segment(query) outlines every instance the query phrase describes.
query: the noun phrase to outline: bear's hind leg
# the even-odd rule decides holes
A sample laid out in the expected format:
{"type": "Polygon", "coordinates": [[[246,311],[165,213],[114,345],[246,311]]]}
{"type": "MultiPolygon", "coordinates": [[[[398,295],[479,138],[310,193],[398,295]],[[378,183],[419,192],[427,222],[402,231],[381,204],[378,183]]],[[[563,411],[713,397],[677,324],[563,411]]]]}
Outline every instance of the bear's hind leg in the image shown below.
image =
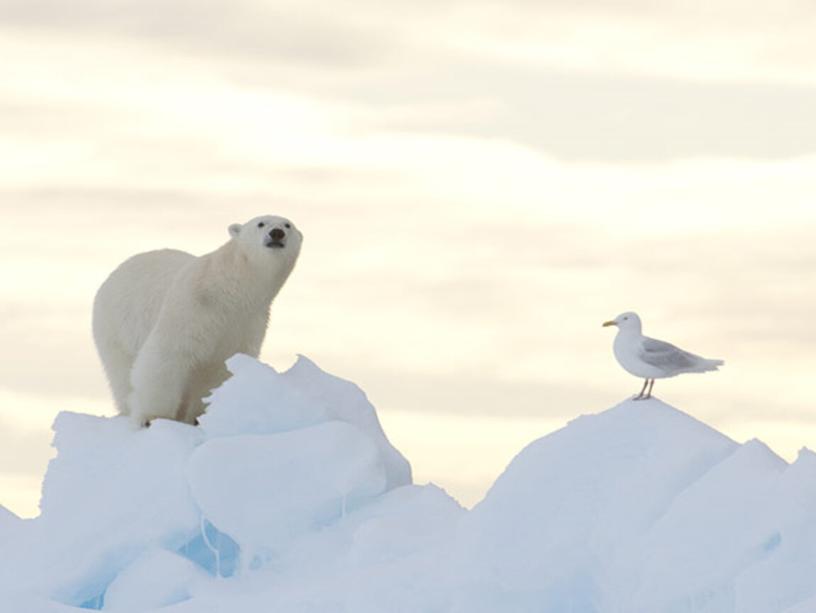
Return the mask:
{"type": "Polygon", "coordinates": [[[134,360],[134,358],[117,347],[110,345],[99,345],[99,353],[119,415],[129,415],[128,397],[130,393],[130,374],[134,360]]]}

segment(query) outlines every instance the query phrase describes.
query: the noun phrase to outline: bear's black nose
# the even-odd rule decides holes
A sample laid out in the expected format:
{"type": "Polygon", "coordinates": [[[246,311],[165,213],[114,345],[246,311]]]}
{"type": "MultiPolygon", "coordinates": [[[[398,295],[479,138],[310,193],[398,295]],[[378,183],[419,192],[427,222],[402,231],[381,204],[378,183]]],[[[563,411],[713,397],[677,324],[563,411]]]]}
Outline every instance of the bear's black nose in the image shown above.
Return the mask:
{"type": "Polygon", "coordinates": [[[269,236],[274,240],[278,241],[284,238],[285,237],[285,233],[282,229],[278,228],[274,228],[270,233],[269,236]]]}

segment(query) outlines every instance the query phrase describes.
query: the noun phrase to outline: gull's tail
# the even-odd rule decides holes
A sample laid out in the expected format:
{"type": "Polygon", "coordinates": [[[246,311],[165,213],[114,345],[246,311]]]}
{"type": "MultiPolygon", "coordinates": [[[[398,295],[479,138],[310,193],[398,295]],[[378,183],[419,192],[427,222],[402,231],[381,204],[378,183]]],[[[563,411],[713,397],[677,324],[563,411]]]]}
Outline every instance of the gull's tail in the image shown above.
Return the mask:
{"type": "Polygon", "coordinates": [[[697,367],[694,368],[694,372],[702,372],[717,371],[720,366],[724,365],[724,360],[718,359],[709,359],[701,358],[698,363],[697,367]]]}

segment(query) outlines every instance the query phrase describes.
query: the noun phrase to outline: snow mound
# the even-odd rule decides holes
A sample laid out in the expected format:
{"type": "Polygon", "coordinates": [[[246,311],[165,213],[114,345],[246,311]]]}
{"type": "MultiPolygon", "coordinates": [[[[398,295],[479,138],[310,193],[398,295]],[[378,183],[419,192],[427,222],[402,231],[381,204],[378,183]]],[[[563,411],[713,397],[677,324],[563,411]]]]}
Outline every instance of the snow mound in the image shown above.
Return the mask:
{"type": "Polygon", "coordinates": [[[410,465],[386,438],[374,410],[358,387],[325,373],[303,357],[289,372],[281,374],[249,357],[237,354],[227,363],[233,377],[213,393],[200,428],[165,420],[154,420],[150,428],[134,431],[125,418],[103,418],[64,412],[54,422],[56,458],[50,462],[44,482],[39,517],[26,523],[5,510],[0,516],[0,543],[17,554],[0,556],[0,590],[14,600],[30,596],[21,610],[43,606],[120,610],[150,610],[192,600],[195,590],[218,578],[272,566],[309,533],[325,530],[344,521],[345,515],[396,487],[411,484],[410,465]]]}
{"type": "Polygon", "coordinates": [[[376,446],[358,429],[343,422],[331,421],[292,432],[262,435],[244,435],[207,441],[193,452],[188,469],[190,487],[198,506],[217,529],[228,534],[246,549],[254,544],[278,549],[292,538],[344,515],[348,506],[382,493],[386,488],[385,471],[376,446]]]}
{"type": "Polygon", "coordinates": [[[152,549],[141,555],[119,574],[107,588],[104,594],[104,611],[146,611],[190,600],[195,590],[195,585],[206,583],[209,577],[205,571],[189,559],[163,549],[152,549]]]}
{"type": "Polygon", "coordinates": [[[60,413],[54,424],[57,457],[49,463],[40,503],[41,515],[12,538],[11,545],[18,544],[26,553],[18,558],[0,556],[0,588],[32,590],[64,603],[78,605],[97,599],[116,575],[150,547],[179,548],[198,531],[200,514],[189,494],[185,473],[189,455],[202,438],[196,428],[160,419],[149,429],[133,431],[125,418],[108,419],[72,413],[60,413]]]}
{"type": "Polygon", "coordinates": [[[270,367],[246,355],[238,354],[227,360],[227,367],[233,376],[207,398],[208,406],[206,414],[200,418],[201,429],[211,438],[245,433],[264,434],[285,432],[331,420],[346,422],[366,434],[377,447],[386,472],[387,487],[391,488],[412,483],[410,464],[389,442],[377,418],[376,411],[360,388],[354,384],[324,372],[305,356],[299,356],[297,362],[287,371],[280,374],[270,367]]]}
{"type": "Polygon", "coordinates": [[[816,454],[804,449],[790,466],[757,440],[741,445],[661,401],[624,402],[605,412],[576,419],[562,429],[532,442],[515,457],[481,502],[469,513],[439,487],[412,485],[410,465],[385,437],[374,409],[357,386],[328,374],[303,357],[284,374],[240,354],[227,362],[233,376],[212,394],[199,428],[158,419],[148,430],[132,431],[126,419],[61,413],[54,424],[57,456],[48,467],[38,519],[24,521],[0,509],[0,610],[53,613],[87,610],[182,613],[219,612],[490,613],[814,613],[816,600],[816,454]]]}
{"type": "Polygon", "coordinates": [[[0,506],[0,545],[1,545],[11,538],[12,533],[19,527],[23,520],[21,520],[18,516],[1,505],[0,506]]]}
{"type": "Polygon", "coordinates": [[[797,548],[802,538],[814,533],[795,498],[810,506],[816,481],[816,463],[810,451],[791,467],[757,440],[741,445],[656,399],[638,402],[627,401],[601,414],[581,417],[565,428],[532,443],[514,459],[480,504],[463,520],[457,539],[457,575],[453,610],[475,612],[500,610],[551,613],[573,611],[577,613],[774,612],[816,593],[816,542],[797,548]],[[779,587],[790,585],[784,594],[779,587]]]}

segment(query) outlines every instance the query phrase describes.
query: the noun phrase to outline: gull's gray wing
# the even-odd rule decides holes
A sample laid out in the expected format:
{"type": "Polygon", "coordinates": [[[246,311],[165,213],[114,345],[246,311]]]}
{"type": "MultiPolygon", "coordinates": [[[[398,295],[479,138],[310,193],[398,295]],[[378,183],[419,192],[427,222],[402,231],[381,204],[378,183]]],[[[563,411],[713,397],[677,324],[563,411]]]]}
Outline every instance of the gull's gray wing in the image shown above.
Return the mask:
{"type": "Polygon", "coordinates": [[[644,337],[640,349],[637,356],[646,363],[667,372],[676,372],[696,367],[698,365],[700,358],[694,354],[689,353],[669,343],[648,337],[644,337]]]}

